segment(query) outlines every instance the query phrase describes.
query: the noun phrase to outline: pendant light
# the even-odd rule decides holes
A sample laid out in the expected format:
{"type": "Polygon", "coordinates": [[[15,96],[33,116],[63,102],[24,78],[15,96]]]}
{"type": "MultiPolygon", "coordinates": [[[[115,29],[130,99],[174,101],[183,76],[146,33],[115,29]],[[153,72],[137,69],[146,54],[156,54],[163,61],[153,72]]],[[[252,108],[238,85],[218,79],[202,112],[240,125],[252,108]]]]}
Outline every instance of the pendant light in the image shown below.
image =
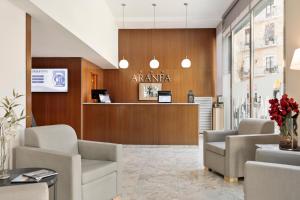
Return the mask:
{"type": "MultiPolygon", "coordinates": [[[[159,66],[159,62],[155,57],[155,55],[152,60],[150,62],[150,68],[155,69],[157,69],[159,66]]],[[[153,8],[154,18],[153,25],[153,29],[155,29],[156,23],[156,11],[155,13],[156,4],[152,4],[153,8]]],[[[153,36],[153,31],[152,33],[152,38],[153,36]]],[[[152,40],[153,42],[153,39],[152,40]]],[[[152,48],[153,50],[153,47],[152,48]]]]}
{"type": "Polygon", "coordinates": [[[192,60],[188,59],[187,54],[187,15],[188,9],[187,11],[188,5],[188,3],[184,3],[184,5],[186,9],[186,14],[185,29],[186,29],[185,32],[185,51],[186,57],[182,60],[181,64],[182,68],[190,68],[191,66],[191,61],[192,60]]]}
{"type": "MultiPolygon", "coordinates": [[[[128,61],[124,58],[124,55],[122,59],[122,60],[119,61],[119,68],[123,69],[127,69],[129,65],[128,61]]],[[[121,4],[123,8],[123,30],[125,28],[124,17],[124,12],[126,4],[121,4]]]]}

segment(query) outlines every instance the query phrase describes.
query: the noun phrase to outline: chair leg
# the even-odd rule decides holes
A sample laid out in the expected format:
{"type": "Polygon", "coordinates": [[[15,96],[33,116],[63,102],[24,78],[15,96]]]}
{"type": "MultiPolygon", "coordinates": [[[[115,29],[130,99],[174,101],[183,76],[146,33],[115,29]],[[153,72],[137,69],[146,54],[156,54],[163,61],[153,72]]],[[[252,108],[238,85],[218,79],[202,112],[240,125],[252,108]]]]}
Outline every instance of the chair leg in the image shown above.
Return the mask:
{"type": "Polygon", "coordinates": [[[113,198],[113,200],[121,200],[121,197],[119,196],[115,196],[117,197],[113,198]]]}
{"type": "Polygon", "coordinates": [[[230,183],[238,183],[238,178],[232,177],[230,177],[224,176],[224,181],[230,183]]]}

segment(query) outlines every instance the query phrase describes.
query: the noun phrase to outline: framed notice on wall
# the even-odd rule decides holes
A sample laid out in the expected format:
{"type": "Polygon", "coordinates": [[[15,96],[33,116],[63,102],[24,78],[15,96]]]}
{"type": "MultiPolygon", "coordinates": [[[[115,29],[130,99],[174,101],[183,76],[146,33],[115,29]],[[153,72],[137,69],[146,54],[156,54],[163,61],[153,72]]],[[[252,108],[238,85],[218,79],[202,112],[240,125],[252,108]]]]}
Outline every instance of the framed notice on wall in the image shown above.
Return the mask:
{"type": "Polygon", "coordinates": [[[159,92],[162,88],[162,83],[139,83],[139,100],[157,100],[158,98],[158,90],[159,92]]]}
{"type": "Polygon", "coordinates": [[[42,69],[32,69],[31,86],[31,88],[32,92],[68,92],[68,69],[64,68],[48,69],[44,69],[40,68],[42,69]]]}

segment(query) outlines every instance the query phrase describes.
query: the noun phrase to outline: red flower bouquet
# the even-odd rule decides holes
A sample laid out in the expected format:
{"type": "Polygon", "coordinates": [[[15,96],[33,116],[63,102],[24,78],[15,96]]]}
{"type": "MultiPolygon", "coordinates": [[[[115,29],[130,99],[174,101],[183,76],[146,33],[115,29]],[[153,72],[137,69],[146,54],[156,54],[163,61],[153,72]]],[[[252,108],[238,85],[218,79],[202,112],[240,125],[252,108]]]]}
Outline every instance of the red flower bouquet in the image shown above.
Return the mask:
{"type": "Polygon", "coordinates": [[[276,121],[276,122],[280,128],[280,135],[285,138],[284,139],[289,141],[282,142],[281,140],[280,147],[283,148],[288,149],[292,148],[293,149],[296,145],[297,147],[297,140],[296,142],[297,137],[293,137],[297,135],[296,129],[297,131],[297,125],[296,123],[299,112],[299,106],[297,102],[292,98],[289,98],[287,94],[284,94],[280,100],[276,99],[270,99],[269,101],[270,105],[269,109],[270,119],[276,121]]]}

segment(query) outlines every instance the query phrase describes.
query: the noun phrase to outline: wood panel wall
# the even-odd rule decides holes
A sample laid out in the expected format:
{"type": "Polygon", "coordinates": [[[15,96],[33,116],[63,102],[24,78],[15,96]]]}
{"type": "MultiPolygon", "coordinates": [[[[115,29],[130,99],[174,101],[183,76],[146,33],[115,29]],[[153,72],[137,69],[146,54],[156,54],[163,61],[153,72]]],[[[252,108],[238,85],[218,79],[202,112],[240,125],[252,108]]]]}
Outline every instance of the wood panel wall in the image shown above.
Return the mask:
{"type": "Polygon", "coordinates": [[[104,70],[104,87],[108,89],[114,102],[138,102],[138,84],[131,79],[134,73],[142,72],[147,74],[150,70],[149,63],[155,54],[160,63],[160,68],[152,71],[158,73],[162,72],[170,74],[172,82],[163,84],[163,90],[172,90],[173,98],[173,102],[187,102],[187,92],[192,89],[196,96],[215,96],[215,75],[216,33],[216,29],[158,29],[154,30],[148,29],[131,29],[129,30],[119,30],[119,57],[122,58],[124,56],[129,62],[129,68],[124,70],[104,70]],[[187,46],[187,56],[192,60],[192,66],[188,69],[181,68],[181,62],[185,55],[186,44],[187,46]]]}
{"type": "Polygon", "coordinates": [[[67,124],[73,127],[77,134],[78,138],[82,137],[81,136],[81,110],[82,106],[81,97],[81,58],[32,58],[32,68],[68,68],[68,93],[32,93],[32,109],[37,125],[67,124]]]}
{"type": "Polygon", "coordinates": [[[103,70],[96,65],[92,63],[85,59],[82,59],[82,102],[93,102],[93,100],[91,98],[91,90],[94,89],[102,89],[103,87],[104,78],[103,74],[103,70]],[[95,86],[97,88],[93,88],[93,82],[92,75],[95,75],[97,78],[95,86]]]}

